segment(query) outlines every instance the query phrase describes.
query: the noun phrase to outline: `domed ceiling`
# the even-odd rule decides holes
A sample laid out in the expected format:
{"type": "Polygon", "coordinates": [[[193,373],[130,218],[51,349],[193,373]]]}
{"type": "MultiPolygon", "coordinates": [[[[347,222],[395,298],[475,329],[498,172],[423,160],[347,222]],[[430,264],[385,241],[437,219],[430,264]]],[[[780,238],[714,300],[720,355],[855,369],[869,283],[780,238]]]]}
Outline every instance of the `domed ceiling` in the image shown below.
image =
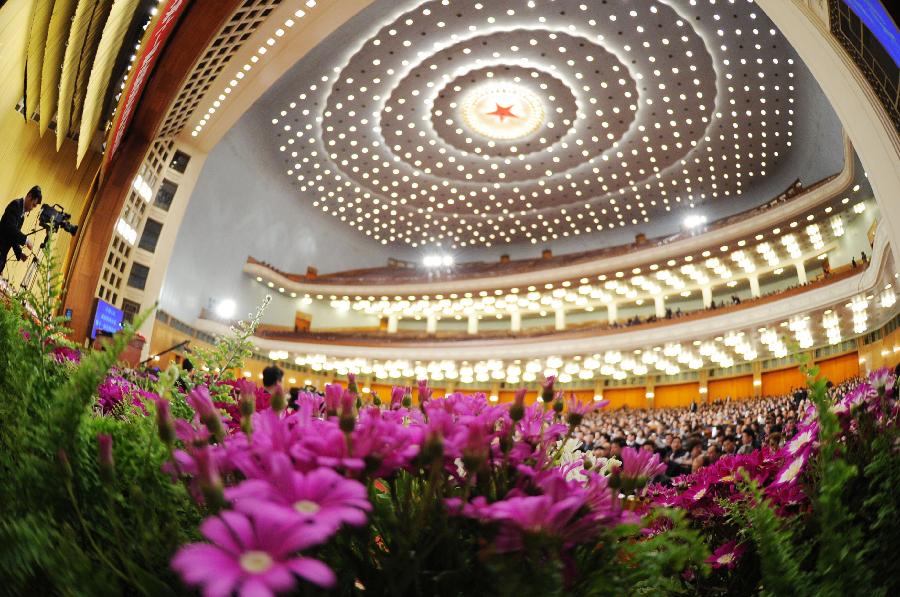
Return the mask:
{"type": "Polygon", "coordinates": [[[376,0],[364,23],[357,22],[349,40],[322,42],[329,52],[290,76],[291,97],[280,96],[271,123],[286,175],[295,182],[299,198],[385,245],[416,247],[432,245],[455,248],[543,242],[671,218],[682,219],[696,205],[734,200],[762,184],[794,149],[797,67],[793,50],[760,9],[748,0],[523,0],[403,2],[376,0]]]}

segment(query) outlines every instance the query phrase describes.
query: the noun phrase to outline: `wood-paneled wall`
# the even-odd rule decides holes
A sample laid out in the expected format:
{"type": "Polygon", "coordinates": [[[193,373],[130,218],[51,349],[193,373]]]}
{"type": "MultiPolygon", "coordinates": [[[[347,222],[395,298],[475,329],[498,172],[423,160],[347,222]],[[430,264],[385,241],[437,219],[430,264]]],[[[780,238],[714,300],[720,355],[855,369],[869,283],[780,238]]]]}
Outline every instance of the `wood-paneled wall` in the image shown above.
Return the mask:
{"type": "Polygon", "coordinates": [[[649,406],[646,396],[646,390],[641,386],[636,388],[618,388],[605,390],[603,395],[605,399],[611,401],[606,409],[616,409],[625,407],[632,408],[644,408],[649,406]]]}
{"type": "Polygon", "coordinates": [[[777,396],[790,393],[799,388],[806,387],[807,382],[805,377],[800,371],[797,366],[787,368],[774,371],[766,372],[762,374],[762,395],[767,396],[777,396]]]}
{"type": "Polygon", "coordinates": [[[700,402],[699,386],[698,382],[655,386],[653,404],[655,408],[683,407],[688,406],[693,402],[700,402]]]}
{"type": "Polygon", "coordinates": [[[848,379],[858,376],[860,371],[858,353],[851,353],[821,361],[817,363],[820,369],[819,377],[824,378],[836,384],[838,384],[848,379]]]}
{"type": "Polygon", "coordinates": [[[730,378],[710,380],[707,385],[708,391],[708,401],[713,402],[728,398],[735,399],[744,399],[754,397],[753,375],[750,375],[730,378]]]}

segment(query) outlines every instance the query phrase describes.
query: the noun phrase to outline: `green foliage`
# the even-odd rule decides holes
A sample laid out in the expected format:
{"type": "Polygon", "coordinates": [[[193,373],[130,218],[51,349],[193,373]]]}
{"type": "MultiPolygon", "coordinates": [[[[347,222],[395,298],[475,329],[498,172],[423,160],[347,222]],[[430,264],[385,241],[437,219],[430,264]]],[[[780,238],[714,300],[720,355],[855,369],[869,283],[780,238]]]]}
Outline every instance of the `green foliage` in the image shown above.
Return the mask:
{"type": "Polygon", "coordinates": [[[621,595],[685,595],[694,592],[682,577],[682,572],[691,571],[697,578],[706,576],[709,571],[704,561],[709,553],[701,534],[689,525],[682,512],[674,510],[661,510],[652,513],[644,522],[647,526],[654,518],[663,517],[671,521],[671,529],[647,538],[642,537],[639,525],[624,525],[612,530],[605,544],[593,551],[591,560],[581,566],[593,571],[576,593],[599,597],[611,597],[621,595]]]}
{"type": "Polygon", "coordinates": [[[778,517],[770,503],[765,499],[759,486],[754,481],[747,481],[746,490],[753,498],[751,507],[734,505],[730,507],[730,512],[736,523],[745,529],[744,536],[748,537],[755,545],[761,571],[761,593],[765,595],[806,595],[813,578],[801,568],[809,552],[808,545],[798,540],[800,530],[797,521],[778,517]]]}
{"type": "Polygon", "coordinates": [[[741,535],[754,545],[760,573],[759,592],[764,595],[793,595],[799,597],[858,595],[876,596],[896,594],[900,589],[896,574],[884,574],[895,566],[895,543],[900,534],[900,504],[896,492],[900,484],[900,459],[893,448],[898,438],[896,425],[876,431],[868,414],[862,414],[859,435],[843,442],[840,422],[832,410],[825,379],[819,379],[819,369],[808,365],[808,359],[800,357],[802,367],[808,378],[809,397],[816,407],[819,427],[819,448],[806,484],[811,502],[811,510],[807,515],[792,519],[779,518],[757,485],[749,483],[749,490],[755,497],[751,506],[729,505],[730,513],[737,525],[743,528],[741,535]]]}
{"type": "Polygon", "coordinates": [[[208,382],[210,389],[214,391],[216,382],[222,379],[233,379],[233,368],[240,367],[244,360],[251,356],[253,347],[251,338],[259,324],[263,314],[271,301],[271,297],[267,295],[263,302],[251,316],[249,321],[238,321],[236,325],[230,327],[229,333],[219,338],[211,349],[195,348],[194,352],[200,364],[205,365],[210,371],[208,382]]]}
{"type": "Polygon", "coordinates": [[[43,286],[41,292],[29,295],[38,317],[33,319],[16,301],[0,306],[0,454],[0,576],[3,595],[93,595],[122,594],[165,595],[180,592],[180,583],[168,569],[168,562],[178,545],[194,538],[199,517],[184,488],[160,470],[169,455],[157,439],[153,417],[128,417],[123,420],[96,416],[92,411],[97,386],[133,333],[131,328],[114,340],[105,352],[93,352],[74,370],[50,358],[48,340],[58,345],[62,322],[53,316],[51,304],[58,304],[58,294],[43,286]],[[113,482],[103,482],[99,475],[97,433],[111,434],[116,472],[113,482]],[[32,338],[24,342],[23,331],[32,338]]]}

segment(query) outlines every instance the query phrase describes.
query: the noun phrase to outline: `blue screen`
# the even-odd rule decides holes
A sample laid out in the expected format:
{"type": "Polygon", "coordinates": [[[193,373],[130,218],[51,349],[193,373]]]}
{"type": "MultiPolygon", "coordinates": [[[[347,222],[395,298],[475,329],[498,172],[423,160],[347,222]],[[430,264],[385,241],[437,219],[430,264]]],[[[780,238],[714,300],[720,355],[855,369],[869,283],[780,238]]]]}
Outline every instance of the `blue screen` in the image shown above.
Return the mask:
{"type": "Polygon", "coordinates": [[[121,330],[124,314],[121,310],[102,300],[98,299],[91,331],[91,338],[96,338],[97,331],[100,330],[113,334],[121,330]]]}
{"type": "Polygon", "coordinates": [[[847,4],[879,41],[896,64],[900,65],[900,35],[896,25],[879,0],[843,0],[847,4]]]}

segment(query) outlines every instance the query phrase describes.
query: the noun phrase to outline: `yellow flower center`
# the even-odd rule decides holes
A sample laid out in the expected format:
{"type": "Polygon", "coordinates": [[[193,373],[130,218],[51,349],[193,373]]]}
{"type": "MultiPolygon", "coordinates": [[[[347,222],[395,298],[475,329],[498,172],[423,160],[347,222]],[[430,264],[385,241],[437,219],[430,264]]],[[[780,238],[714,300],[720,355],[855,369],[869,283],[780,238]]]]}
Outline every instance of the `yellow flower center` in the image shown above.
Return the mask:
{"type": "Polygon", "coordinates": [[[242,554],[240,558],[240,565],[243,570],[249,573],[257,574],[265,572],[271,568],[274,562],[271,556],[264,551],[252,550],[242,554]]]}
{"type": "Polygon", "coordinates": [[[726,565],[731,562],[734,558],[734,553],[730,552],[719,557],[716,561],[720,564],[726,565]]]}
{"type": "Polygon", "coordinates": [[[320,506],[315,502],[308,500],[300,500],[294,503],[294,509],[299,512],[305,514],[315,514],[320,510],[320,506]]]}

